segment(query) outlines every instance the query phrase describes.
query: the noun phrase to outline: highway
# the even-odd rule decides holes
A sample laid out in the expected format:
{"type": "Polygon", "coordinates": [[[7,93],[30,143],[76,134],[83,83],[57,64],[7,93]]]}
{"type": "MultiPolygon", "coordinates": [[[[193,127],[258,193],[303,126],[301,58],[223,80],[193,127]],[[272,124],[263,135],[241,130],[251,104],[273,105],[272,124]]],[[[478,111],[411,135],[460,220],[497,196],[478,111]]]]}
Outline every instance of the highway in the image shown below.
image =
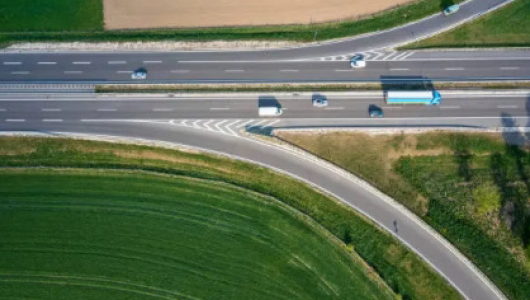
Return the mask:
{"type": "Polygon", "coordinates": [[[0,81],[6,82],[37,81],[43,82],[58,81],[78,81],[107,83],[112,82],[131,82],[132,71],[142,67],[148,71],[148,82],[277,82],[288,81],[292,82],[309,81],[357,81],[422,80],[467,80],[530,79],[530,51],[520,51],[509,53],[499,52],[497,56],[492,56],[490,52],[461,52],[459,56],[448,56],[444,51],[437,55],[426,55],[422,52],[415,52],[406,57],[400,52],[395,52],[394,57],[404,57],[404,60],[368,60],[366,69],[352,69],[349,65],[349,61],[326,61],[328,60],[240,62],[230,61],[180,61],[173,57],[165,57],[169,54],[160,55],[130,54],[125,55],[115,54],[44,54],[38,55],[34,54],[0,55],[0,81]]]}
{"type": "Polygon", "coordinates": [[[397,125],[407,124],[411,120],[423,120],[431,123],[461,125],[474,120],[473,116],[491,116],[491,122],[503,124],[501,116],[514,116],[514,120],[527,122],[528,95],[512,95],[491,97],[480,95],[456,95],[445,97],[440,107],[406,107],[390,109],[386,107],[381,96],[329,96],[329,110],[312,108],[310,96],[263,96],[262,101],[269,101],[273,98],[287,109],[282,118],[259,119],[256,113],[260,97],[246,97],[239,99],[229,99],[209,96],[204,98],[197,96],[191,97],[159,99],[147,96],[135,98],[83,94],[76,95],[62,94],[50,95],[2,94],[0,98],[0,131],[36,131],[55,135],[69,132],[127,137],[186,145],[229,155],[263,165],[287,173],[307,182],[347,203],[379,224],[402,241],[422,257],[453,284],[466,299],[487,300],[504,299],[502,295],[470,265],[468,261],[464,258],[420,220],[402,207],[359,181],[329,165],[279,147],[268,145],[241,135],[239,131],[252,128],[297,126],[344,125],[355,121],[365,126],[379,125],[390,120],[390,124],[397,125]],[[381,105],[388,117],[381,119],[368,119],[366,109],[369,104],[381,105]],[[460,119],[454,118],[454,114],[465,116],[460,119]],[[238,119],[223,119],[236,116],[238,119]],[[474,109],[481,109],[479,114],[474,109]]]}
{"type": "MultiPolygon", "coordinates": [[[[407,106],[386,104],[381,92],[324,93],[320,94],[303,93],[299,94],[254,94],[218,94],[189,96],[168,94],[150,95],[133,94],[129,96],[108,94],[15,94],[0,94],[0,123],[15,119],[31,122],[51,119],[65,121],[78,121],[90,119],[135,120],[209,119],[259,119],[257,106],[270,105],[280,105],[284,112],[279,120],[303,119],[307,120],[318,119],[319,123],[313,122],[318,125],[326,119],[367,119],[370,104],[382,108],[385,114],[384,119],[374,121],[385,122],[402,119],[453,119],[453,125],[467,125],[463,121],[479,118],[497,118],[503,114],[515,117],[526,117],[530,108],[530,94],[516,91],[493,95],[482,92],[470,92],[460,93],[452,91],[441,92],[443,99],[441,106],[407,106]],[[327,107],[319,108],[311,106],[314,97],[326,97],[329,103],[327,107]]],[[[488,126],[496,126],[492,123],[488,126]]]]}

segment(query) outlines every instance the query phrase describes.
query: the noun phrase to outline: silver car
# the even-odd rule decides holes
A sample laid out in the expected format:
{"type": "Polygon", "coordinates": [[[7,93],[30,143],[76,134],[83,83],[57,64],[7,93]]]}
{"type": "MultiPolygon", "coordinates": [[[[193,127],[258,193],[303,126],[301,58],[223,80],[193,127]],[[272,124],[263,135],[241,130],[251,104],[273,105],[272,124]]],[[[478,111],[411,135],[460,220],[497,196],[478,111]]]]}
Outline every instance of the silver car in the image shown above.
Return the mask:
{"type": "Polygon", "coordinates": [[[131,78],[134,80],[145,80],[147,77],[147,72],[146,70],[140,69],[141,70],[137,70],[132,73],[131,78]]]}

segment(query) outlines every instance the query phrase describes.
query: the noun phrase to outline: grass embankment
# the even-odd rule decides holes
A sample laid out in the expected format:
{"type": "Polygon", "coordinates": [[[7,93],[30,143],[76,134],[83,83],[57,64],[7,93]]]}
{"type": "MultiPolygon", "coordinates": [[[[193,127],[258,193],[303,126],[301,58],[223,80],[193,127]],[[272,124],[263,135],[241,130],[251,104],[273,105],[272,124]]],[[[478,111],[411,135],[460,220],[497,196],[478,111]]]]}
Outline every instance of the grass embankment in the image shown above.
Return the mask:
{"type": "Polygon", "coordinates": [[[126,84],[122,85],[116,84],[102,85],[98,85],[94,88],[97,93],[192,93],[215,92],[313,92],[317,91],[321,92],[332,91],[350,91],[354,90],[361,91],[394,90],[423,90],[427,89],[448,90],[467,90],[490,89],[517,89],[530,88],[530,81],[518,81],[514,82],[445,82],[424,84],[402,83],[342,83],[320,84],[311,83],[273,84],[155,84],[151,85],[137,84],[126,84]]]}
{"type": "Polygon", "coordinates": [[[352,260],[348,251],[312,220],[274,199],[226,184],[206,180],[132,172],[87,170],[2,169],[0,173],[0,228],[0,292],[1,298],[32,299],[144,299],[148,296],[173,299],[393,299],[391,291],[377,283],[378,277],[369,275],[361,260],[352,260]]]}
{"type": "MultiPolygon", "coordinates": [[[[334,201],[310,187],[290,177],[276,173],[262,167],[215,156],[142,146],[113,144],[88,141],[77,141],[65,139],[4,137],[0,141],[0,167],[39,167],[129,170],[141,170],[225,182],[266,195],[272,196],[308,216],[344,242],[347,248],[354,249],[383,279],[393,290],[402,295],[404,299],[423,299],[440,300],[461,299],[459,295],[438,275],[416,256],[391,236],[340,202],[334,201]]],[[[218,247],[212,244],[204,247],[213,248],[218,247]]],[[[303,243],[302,247],[309,246],[303,243]]]]}
{"type": "Polygon", "coordinates": [[[277,132],[281,138],[334,163],[362,177],[412,210],[442,234],[465,254],[513,300],[526,300],[530,291],[530,153],[516,146],[506,145],[499,134],[431,133],[412,135],[371,135],[344,132],[328,133],[277,132]]]}
{"type": "Polygon", "coordinates": [[[482,47],[530,47],[530,1],[526,0],[515,0],[515,1],[500,9],[484,16],[476,20],[458,27],[452,30],[418,42],[402,47],[404,49],[441,48],[482,47]]]}
{"type": "Polygon", "coordinates": [[[25,0],[23,1],[7,1],[12,3],[8,6],[4,3],[4,10],[9,17],[0,23],[0,44],[19,42],[33,42],[52,41],[56,42],[79,41],[156,41],[165,40],[178,41],[249,40],[285,40],[305,42],[319,41],[350,36],[391,28],[428,16],[442,10],[440,0],[423,0],[360,19],[337,23],[252,27],[224,28],[203,28],[183,29],[106,31],[102,30],[102,8],[94,9],[97,5],[91,5],[86,11],[83,6],[90,0],[64,1],[57,0],[37,1],[42,5],[38,11],[31,8],[34,1],[25,0]],[[52,3],[71,8],[52,12],[52,3]],[[71,19],[79,20],[79,25],[71,25],[71,19]],[[39,23],[31,21],[34,17],[43,21],[39,23]],[[45,19],[54,19],[51,24],[47,23],[45,19]]]}

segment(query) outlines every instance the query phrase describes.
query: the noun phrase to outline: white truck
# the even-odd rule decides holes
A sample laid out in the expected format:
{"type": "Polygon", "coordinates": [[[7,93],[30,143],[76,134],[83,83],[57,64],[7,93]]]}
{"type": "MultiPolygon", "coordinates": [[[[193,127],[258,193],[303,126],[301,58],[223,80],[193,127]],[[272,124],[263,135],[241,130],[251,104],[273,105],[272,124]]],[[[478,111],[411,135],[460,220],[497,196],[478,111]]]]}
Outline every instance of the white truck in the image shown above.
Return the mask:
{"type": "Polygon", "coordinates": [[[260,106],[259,109],[258,114],[259,112],[259,116],[266,117],[272,117],[281,115],[282,113],[283,112],[281,107],[275,106],[260,106]]]}

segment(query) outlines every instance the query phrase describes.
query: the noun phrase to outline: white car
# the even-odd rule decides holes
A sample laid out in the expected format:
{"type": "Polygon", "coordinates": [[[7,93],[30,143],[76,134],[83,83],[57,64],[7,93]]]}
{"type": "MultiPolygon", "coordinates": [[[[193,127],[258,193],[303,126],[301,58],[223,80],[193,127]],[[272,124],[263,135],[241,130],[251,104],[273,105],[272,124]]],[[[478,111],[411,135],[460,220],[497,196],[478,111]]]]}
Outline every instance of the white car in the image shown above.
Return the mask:
{"type": "Polygon", "coordinates": [[[147,72],[144,70],[137,70],[132,73],[131,78],[135,80],[145,80],[147,77],[147,72]]]}
{"type": "Polygon", "coordinates": [[[350,66],[353,68],[363,68],[366,66],[366,62],[363,55],[359,54],[357,54],[352,57],[350,61],[350,66]]]}

